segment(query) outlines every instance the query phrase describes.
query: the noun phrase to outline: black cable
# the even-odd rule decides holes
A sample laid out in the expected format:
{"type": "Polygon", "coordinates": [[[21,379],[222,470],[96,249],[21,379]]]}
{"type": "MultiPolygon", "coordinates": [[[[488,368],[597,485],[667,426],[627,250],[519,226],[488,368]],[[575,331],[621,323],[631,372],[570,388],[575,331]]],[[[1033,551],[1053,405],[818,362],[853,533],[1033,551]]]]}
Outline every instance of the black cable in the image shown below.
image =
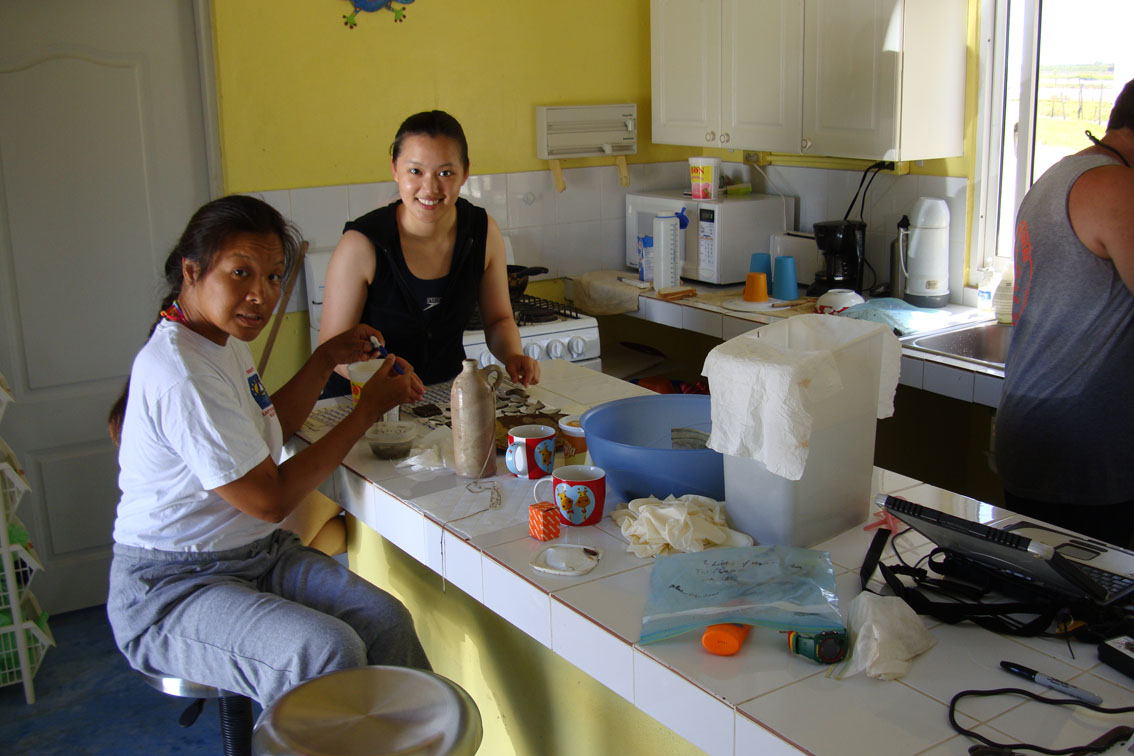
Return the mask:
{"type": "Polygon", "coordinates": [[[1087,745],[1058,749],[1052,749],[1032,744],[1017,743],[1011,744],[999,743],[960,726],[956,719],[956,704],[962,698],[972,696],[986,697],[996,695],[1019,694],[1045,704],[1054,705],[1070,704],[1083,707],[1102,713],[1117,714],[1134,712],[1134,706],[1109,708],[1087,703],[1074,698],[1056,699],[1047,698],[1023,689],[1015,688],[999,688],[988,690],[964,690],[953,696],[949,705],[949,721],[954,730],[960,734],[978,741],[988,746],[1009,752],[1019,749],[1031,750],[1053,756],[1068,756],[1072,754],[1103,752],[1108,747],[1087,745]]]}
{"type": "Polygon", "coordinates": [[[859,199],[859,194],[862,189],[863,184],[866,180],[867,174],[873,169],[880,169],[887,166],[893,168],[893,163],[886,161],[877,161],[869,166],[864,170],[857,189],[844,215],[844,221],[848,219],[853,209],[855,202],[859,199]]]}
{"type": "Polygon", "coordinates": [[[863,220],[865,201],[871,185],[879,173],[886,167],[885,162],[876,169],[874,171],[866,185],[865,189],[863,190],[860,202],[860,206],[859,221],[862,222],[863,220]]]}

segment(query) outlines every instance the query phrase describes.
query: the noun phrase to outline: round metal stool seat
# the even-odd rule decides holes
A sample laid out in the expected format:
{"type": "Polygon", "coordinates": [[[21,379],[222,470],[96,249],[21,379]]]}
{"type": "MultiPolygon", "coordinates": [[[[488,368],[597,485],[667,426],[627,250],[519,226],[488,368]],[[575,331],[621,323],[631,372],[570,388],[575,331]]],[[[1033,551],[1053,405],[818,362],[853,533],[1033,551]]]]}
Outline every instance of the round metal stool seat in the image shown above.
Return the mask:
{"type": "Polygon", "coordinates": [[[253,753],[259,756],[287,756],[295,754],[314,756],[473,756],[481,743],[482,733],[480,713],[474,701],[461,687],[440,675],[422,670],[388,666],[370,666],[332,672],[301,683],[278,698],[260,717],[253,732],[253,753]]]}
{"type": "Polygon", "coordinates": [[[182,727],[191,726],[200,714],[206,699],[218,698],[223,756],[250,756],[253,718],[252,700],[243,695],[189,680],[160,674],[154,675],[138,671],[139,675],[152,687],[165,694],[195,700],[183,712],[179,720],[182,727]]]}
{"type": "Polygon", "coordinates": [[[153,675],[137,671],[151,687],[169,695],[180,697],[206,699],[239,696],[239,694],[180,678],[163,675],[153,675]]]}

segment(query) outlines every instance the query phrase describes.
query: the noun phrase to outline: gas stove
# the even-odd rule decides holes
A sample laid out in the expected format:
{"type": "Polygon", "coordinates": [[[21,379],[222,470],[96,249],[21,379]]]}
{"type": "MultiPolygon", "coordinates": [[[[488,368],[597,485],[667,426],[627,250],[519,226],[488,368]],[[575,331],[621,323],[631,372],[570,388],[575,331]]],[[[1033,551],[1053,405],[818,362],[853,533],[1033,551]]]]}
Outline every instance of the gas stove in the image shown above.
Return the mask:
{"type": "MultiPolygon", "coordinates": [[[[580,314],[569,305],[526,295],[513,298],[513,310],[517,320],[524,352],[537,360],[564,359],[585,367],[601,370],[599,339],[597,321],[592,317],[580,314]]],[[[305,277],[307,293],[307,307],[311,325],[310,340],[312,352],[317,345],[326,268],[332,253],[332,249],[310,251],[305,258],[305,277]]],[[[480,365],[499,364],[488,350],[482,325],[479,321],[479,313],[474,313],[474,321],[467,324],[463,339],[467,359],[476,359],[480,365]]]]}
{"type": "MultiPolygon", "coordinates": [[[[536,297],[522,295],[512,300],[513,310],[520,333],[524,353],[537,360],[564,359],[579,365],[601,371],[600,347],[597,321],[592,317],[579,314],[573,306],[536,297]]],[[[463,339],[467,359],[476,359],[481,366],[499,363],[488,349],[478,310],[466,328],[463,339]]]]}

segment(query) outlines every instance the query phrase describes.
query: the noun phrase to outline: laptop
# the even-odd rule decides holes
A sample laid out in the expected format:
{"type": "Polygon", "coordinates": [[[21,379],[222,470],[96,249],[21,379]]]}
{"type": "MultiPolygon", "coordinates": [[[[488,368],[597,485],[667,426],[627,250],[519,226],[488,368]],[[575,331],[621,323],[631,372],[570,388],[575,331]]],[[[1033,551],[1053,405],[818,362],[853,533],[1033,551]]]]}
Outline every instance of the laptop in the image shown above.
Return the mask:
{"type": "Polygon", "coordinates": [[[1086,598],[1104,605],[1112,604],[1129,596],[1134,590],[1134,554],[1123,549],[1014,515],[993,526],[955,516],[899,498],[882,494],[874,502],[943,549],[1006,575],[1071,598],[1086,598]]]}

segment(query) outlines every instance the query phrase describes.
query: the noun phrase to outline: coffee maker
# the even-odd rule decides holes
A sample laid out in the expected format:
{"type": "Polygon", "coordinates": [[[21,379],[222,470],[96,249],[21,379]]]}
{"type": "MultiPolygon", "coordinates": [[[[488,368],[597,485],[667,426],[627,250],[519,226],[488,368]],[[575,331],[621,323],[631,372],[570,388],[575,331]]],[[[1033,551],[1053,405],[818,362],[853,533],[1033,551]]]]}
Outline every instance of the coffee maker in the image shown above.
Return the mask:
{"type": "Polygon", "coordinates": [[[865,255],[865,235],[866,225],[863,221],[840,220],[814,223],[815,242],[824,257],[825,269],[816,273],[814,281],[807,289],[807,296],[818,296],[832,289],[848,289],[860,291],[862,287],[865,255]]]}

